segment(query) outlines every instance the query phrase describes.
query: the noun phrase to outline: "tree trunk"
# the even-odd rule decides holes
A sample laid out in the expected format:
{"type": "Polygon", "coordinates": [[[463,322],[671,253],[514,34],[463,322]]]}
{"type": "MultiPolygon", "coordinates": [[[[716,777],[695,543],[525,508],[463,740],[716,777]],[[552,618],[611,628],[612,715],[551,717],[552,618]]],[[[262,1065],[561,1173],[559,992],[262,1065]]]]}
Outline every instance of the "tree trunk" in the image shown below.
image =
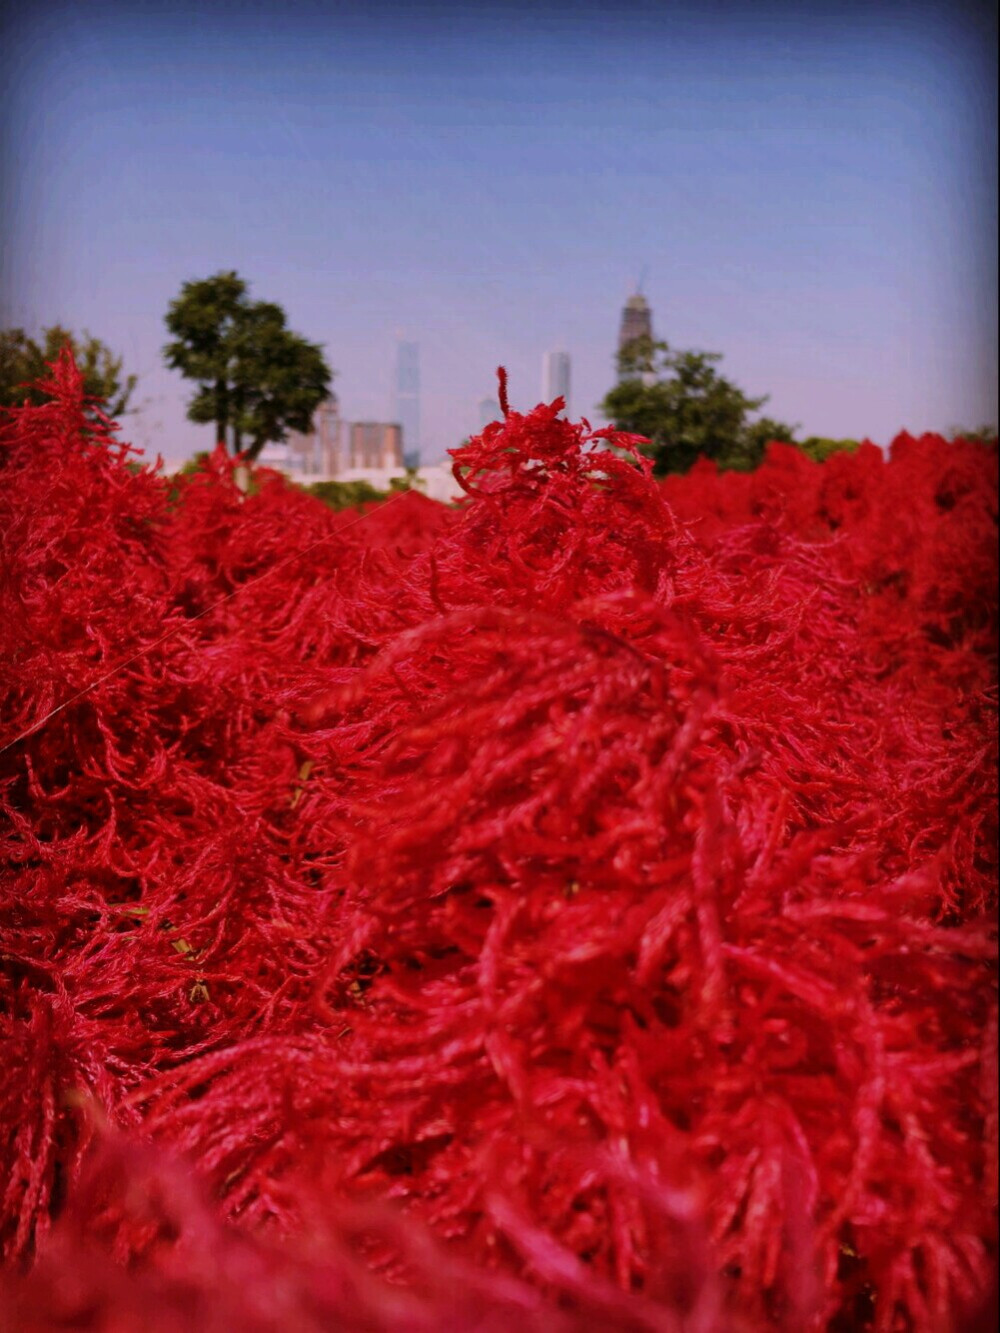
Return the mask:
{"type": "Polygon", "coordinates": [[[224,379],[217,379],[215,387],[215,407],[217,431],[217,438],[225,443],[227,439],[229,419],[228,387],[224,379]]]}
{"type": "MultiPolygon", "coordinates": [[[[256,439],[246,448],[243,459],[234,470],[233,479],[238,489],[246,496],[248,492],[252,473],[251,465],[255,460],[267,441],[263,439],[256,439]]],[[[235,443],[234,454],[239,453],[241,448],[241,437],[234,424],[234,439],[235,443]]]]}
{"type": "Polygon", "coordinates": [[[241,423],[243,408],[243,392],[241,387],[234,391],[233,398],[233,454],[239,454],[242,448],[242,430],[241,423]]]}

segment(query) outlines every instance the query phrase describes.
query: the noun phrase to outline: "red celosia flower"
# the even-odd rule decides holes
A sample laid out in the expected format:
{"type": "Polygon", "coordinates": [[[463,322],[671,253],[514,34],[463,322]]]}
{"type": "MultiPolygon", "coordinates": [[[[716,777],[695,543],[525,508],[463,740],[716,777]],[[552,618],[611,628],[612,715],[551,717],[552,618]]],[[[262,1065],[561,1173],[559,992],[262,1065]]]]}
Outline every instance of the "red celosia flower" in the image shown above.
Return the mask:
{"type": "Polygon", "coordinates": [[[222,452],[175,487],[132,465],[107,422],[88,420],[76,370],[66,356],[53,369],[52,404],[13,411],[0,439],[2,897],[0,901],[0,1244],[8,1269],[2,1292],[18,1328],[44,1329],[87,1317],[94,1328],[415,1328],[828,1329],[965,1329],[988,1289],[996,1244],[996,452],[926,436],[816,464],[780,445],[746,478],[703,465],[659,485],[627,437],[559,419],[560,404],[512,412],[453,455],[468,500],[453,511],[408,494],[358,515],[334,514],[272,473],[244,497],[222,452]]]}

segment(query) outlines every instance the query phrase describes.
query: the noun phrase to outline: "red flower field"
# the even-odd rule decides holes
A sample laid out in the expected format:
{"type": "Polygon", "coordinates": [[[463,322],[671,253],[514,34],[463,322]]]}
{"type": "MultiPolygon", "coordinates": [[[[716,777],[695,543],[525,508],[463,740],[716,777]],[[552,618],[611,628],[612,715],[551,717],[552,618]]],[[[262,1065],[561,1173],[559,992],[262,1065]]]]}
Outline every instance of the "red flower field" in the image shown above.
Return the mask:
{"type": "Polygon", "coordinates": [[[653,479],[630,437],[560,420],[558,402],[492,425],[452,456],[469,498],[453,510],[407,492],[363,513],[336,513],[266,470],[244,497],[223,454],[173,483],[142,467],[87,406],[69,356],[54,365],[49,405],[17,410],[0,430],[0,1257],[0,1325],[17,1330],[170,1331],[387,1330],[939,1331],[975,1329],[994,1298],[997,1246],[997,452],[983,444],[906,436],[819,464],[776,444],[758,471],[653,479]]]}

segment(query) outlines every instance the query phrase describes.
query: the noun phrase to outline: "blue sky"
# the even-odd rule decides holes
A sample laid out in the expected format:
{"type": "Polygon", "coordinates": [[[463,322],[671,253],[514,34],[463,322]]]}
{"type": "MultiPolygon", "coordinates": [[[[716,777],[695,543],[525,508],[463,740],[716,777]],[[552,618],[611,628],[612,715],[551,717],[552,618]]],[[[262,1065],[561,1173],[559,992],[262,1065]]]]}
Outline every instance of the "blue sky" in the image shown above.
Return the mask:
{"type": "Polygon", "coordinates": [[[421,345],[424,461],[433,461],[477,426],[477,401],[494,392],[496,364],[508,365],[513,405],[526,409],[540,398],[542,353],[560,345],[573,356],[572,414],[600,418],[595,406],[611,383],[619,310],[644,265],[656,333],[676,346],[723,352],[722,370],[751,394],[771,393],[767,412],[813,433],[890,439],[896,432],[996,421],[996,91],[985,11],[949,4],[787,6],[698,4],[539,5],[354,4],[95,3],[38,5],[4,17],[0,298],[3,325],[86,327],[120,351],[141,380],[125,435],[175,461],[210,443],[211,430],[184,421],[188,384],[161,365],[165,309],[183,281],[233,267],[251,283],[251,295],[282,303],[295,330],[325,346],[346,417],[389,416],[395,336],[402,334],[421,345]]]}

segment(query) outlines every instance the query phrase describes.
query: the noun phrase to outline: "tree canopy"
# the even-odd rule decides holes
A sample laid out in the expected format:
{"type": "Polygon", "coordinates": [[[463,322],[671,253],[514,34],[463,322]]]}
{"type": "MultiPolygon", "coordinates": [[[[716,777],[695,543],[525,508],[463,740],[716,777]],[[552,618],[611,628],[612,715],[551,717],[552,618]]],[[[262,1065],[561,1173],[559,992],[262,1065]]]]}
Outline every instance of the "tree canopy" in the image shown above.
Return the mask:
{"type": "Polygon", "coordinates": [[[824,462],[835,453],[844,452],[855,452],[859,447],[859,441],[849,438],[841,439],[815,436],[811,436],[796,444],[799,449],[815,462],[824,462]]]}
{"type": "Polygon", "coordinates": [[[35,381],[49,379],[48,363],[55,361],[63,347],[68,345],[83,377],[84,394],[102,400],[106,414],[114,418],[124,415],[137,382],[136,375],[123,376],[122,358],[116,357],[103,342],[86,331],[79,337],[57,324],[41,330],[40,341],[28,336],[23,329],[17,328],[0,331],[0,407],[38,406],[49,400],[47,394],[31,386],[35,381]]]}
{"type": "Polygon", "coordinates": [[[948,437],[955,440],[973,441],[996,447],[998,443],[998,433],[996,425],[984,424],[974,429],[970,429],[958,426],[951,427],[947,433],[948,437]]]}
{"type": "Polygon", "coordinates": [[[283,442],[290,430],[308,432],[317,406],[328,396],[333,377],[319,344],[312,344],[287,328],[285,313],[278,304],[248,300],[248,285],[232,270],[204,280],[185,282],[164,319],[173,339],[163,350],[168,365],[199,385],[187,408],[190,421],[215,424],[218,441],[252,461],[268,442],[283,442]]]}
{"type": "Polygon", "coordinates": [[[722,356],[718,353],[672,350],[667,343],[643,336],[627,344],[618,355],[618,382],[606,395],[600,408],[619,428],[645,436],[651,441],[646,451],[653,459],[656,473],[686,472],[700,456],[712,459],[725,468],[749,470],[761,462],[766,444],[773,439],[794,442],[794,428],[768,418],[750,419],[768,400],[767,396],[752,399],[715,369],[722,356]]]}

